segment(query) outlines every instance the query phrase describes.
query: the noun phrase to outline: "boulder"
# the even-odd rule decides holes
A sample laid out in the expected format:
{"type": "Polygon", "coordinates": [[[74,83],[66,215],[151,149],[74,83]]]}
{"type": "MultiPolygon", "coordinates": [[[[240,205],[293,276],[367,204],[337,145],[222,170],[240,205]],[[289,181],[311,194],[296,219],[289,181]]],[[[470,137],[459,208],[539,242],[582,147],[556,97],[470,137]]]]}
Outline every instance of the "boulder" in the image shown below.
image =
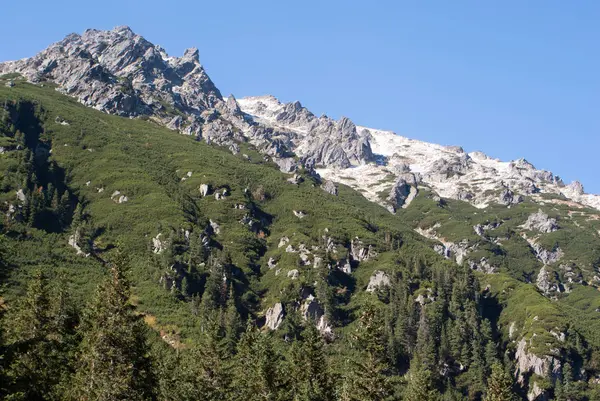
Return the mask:
{"type": "Polygon", "coordinates": [[[533,231],[537,231],[543,233],[548,233],[556,231],[559,229],[556,219],[550,217],[540,209],[538,212],[534,213],[529,216],[527,220],[521,227],[528,230],[533,231]]]}
{"type": "Polygon", "coordinates": [[[293,214],[300,219],[304,219],[302,218],[306,217],[306,213],[302,211],[293,210],[293,214]]]}
{"type": "Polygon", "coordinates": [[[116,203],[118,203],[120,204],[128,202],[128,197],[122,194],[121,193],[121,192],[117,190],[113,192],[110,198],[116,203]]]}
{"type": "Polygon", "coordinates": [[[204,184],[200,185],[199,189],[201,196],[205,197],[209,194],[210,188],[208,184],[204,184]]]}
{"type": "Polygon", "coordinates": [[[271,330],[277,330],[283,321],[284,317],[284,309],[282,303],[276,303],[274,306],[268,309],[265,315],[266,320],[265,325],[271,330]]]}
{"type": "Polygon", "coordinates": [[[389,287],[391,283],[389,276],[385,272],[381,271],[376,271],[370,278],[366,291],[369,292],[374,292],[379,289],[385,287],[389,287]]]}
{"type": "Polygon", "coordinates": [[[165,249],[165,243],[162,239],[161,241],[162,233],[158,233],[156,237],[152,238],[152,245],[153,253],[157,254],[161,254],[165,249]]]}
{"type": "Polygon", "coordinates": [[[26,197],[24,193],[23,189],[18,189],[20,190],[16,191],[16,195],[17,199],[21,202],[25,202],[26,201],[26,197]]]}
{"type": "Polygon", "coordinates": [[[212,230],[215,234],[219,235],[221,231],[221,229],[220,225],[216,222],[215,222],[211,219],[209,220],[210,226],[212,230]]]}
{"type": "Polygon", "coordinates": [[[338,188],[336,184],[332,181],[328,180],[323,183],[322,188],[324,191],[332,195],[337,196],[338,194],[338,188]]]}
{"type": "Polygon", "coordinates": [[[284,237],[281,238],[278,244],[278,248],[280,248],[288,244],[290,240],[289,239],[289,238],[284,236],[284,237]]]}

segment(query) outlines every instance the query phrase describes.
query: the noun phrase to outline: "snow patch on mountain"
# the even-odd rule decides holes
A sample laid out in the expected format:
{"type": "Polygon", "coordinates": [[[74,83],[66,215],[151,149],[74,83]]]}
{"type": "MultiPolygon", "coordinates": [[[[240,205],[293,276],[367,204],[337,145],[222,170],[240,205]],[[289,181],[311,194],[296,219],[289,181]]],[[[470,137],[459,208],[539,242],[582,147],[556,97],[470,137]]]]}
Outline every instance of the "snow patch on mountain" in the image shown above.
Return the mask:
{"type": "MultiPolygon", "coordinates": [[[[401,136],[393,132],[360,126],[355,126],[358,136],[369,143],[373,156],[371,160],[353,159],[349,165],[317,166],[317,172],[324,178],[350,186],[358,190],[368,199],[385,205],[386,192],[394,186],[394,177],[407,173],[412,173],[418,176],[421,184],[429,187],[442,197],[467,201],[479,208],[484,208],[493,203],[509,206],[522,202],[525,195],[540,201],[539,194],[552,194],[600,210],[600,195],[585,194],[581,183],[564,184],[560,178],[547,171],[537,169],[525,159],[506,162],[492,158],[481,152],[466,153],[461,147],[438,145],[401,136]]],[[[238,100],[241,110],[256,121],[285,130],[290,130],[302,136],[310,134],[316,117],[297,102],[284,104],[274,97],[269,95],[243,98],[238,100]],[[293,116],[292,110],[301,110],[301,115],[293,116]]]]}

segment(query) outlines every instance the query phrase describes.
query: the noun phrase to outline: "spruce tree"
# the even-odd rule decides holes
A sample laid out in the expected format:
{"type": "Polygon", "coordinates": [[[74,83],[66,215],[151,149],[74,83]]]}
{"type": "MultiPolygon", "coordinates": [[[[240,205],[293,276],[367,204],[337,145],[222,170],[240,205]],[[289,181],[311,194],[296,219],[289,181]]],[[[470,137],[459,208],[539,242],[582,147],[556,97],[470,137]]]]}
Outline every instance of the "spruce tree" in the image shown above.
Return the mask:
{"type": "Polygon", "coordinates": [[[72,343],[72,332],[74,325],[74,320],[71,314],[66,312],[67,306],[66,296],[63,292],[64,288],[59,290],[58,294],[52,293],[48,278],[43,272],[37,271],[29,284],[27,291],[23,300],[16,306],[16,310],[6,318],[11,322],[10,339],[11,359],[8,371],[8,386],[13,398],[30,400],[57,399],[61,398],[60,382],[66,380],[70,370],[71,362],[69,356],[72,343]]]}
{"type": "Polygon", "coordinates": [[[562,371],[562,381],[558,381],[555,391],[555,399],[558,401],[577,401],[581,400],[581,396],[576,382],[574,381],[573,370],[570,363],[567,361],[564,365],[562,371]]]}
{"type": "Polygon", "coordinates": [[[199,392],[195,398],[209,401],[220,401],[228,399],[230,392],[230,387],[232,371],[231,356],[227,342],[222,338],[220,325],[215,320],[210,326],[205,328],[199,343],[192,351],[190,355],[192,359],[189,364],[195,376],[196,387],[199,392]]]}
{"type": "Polygon", "coordinates": [[[431,373],[427,370],[421,368],[411,369],[408,375],[408,382],[403,395],[403,401],[436,401],[439,395],[437,391],[433,388],[432,383],[431,373]]]}
{"type": "Polygon", "coordinates": [[[242,336],[238,344],[237,353],[235,360],[235,374],[233,386],[235,400],[267,400],[271,401],[282,400],[289,400],[284,391],[285,387],[280,374],[280,356],[273,350],[271,340],[268,334],[262,334],[249,323],[246,331],[242,336]]]}
{"type": "Polygon", "coordinates": [[[386,347],[387,343],[385,326],[385,322],[381,311],[376,307],[368,305],[359,319],[358,326],[354,336],[353,347],[360,351],[355,359],[350,361],[349,371],[346,378],[350,387],[348,393],[352,400],[360,400],[364,401],[375,400],[383,400],[392,395],[392,388],[389,377],[390,366],[387,361],[387,352],[386,347]]]}
{"type": "Polygon", "coordinates": [[[492,367],[492,372],[488,383],[487,390],[484,401],[515,401],[518,399],[512,389],[512,381],[500,363],[495,363],[492,367]]]}
{"type": "Polygon", "coordinates": [[[325,401],[334,399],[333,384],[328,368],[328,362],[325,355],[324,348],[324,342],[318,330],[313,323],[309,323],[303,333],[302,340],[294,343],[291,348],[290,374],[293,379],[291,382],[293,400],[298,401],[325,401]]]}
{"type": "Polygon", "coordinates": [[[229,295],[226,303],[224,320],[223,324],[224,328],[224,339],[230,354],[234,353],[240,333],[243,329],[241,318],[236,305],[235,294],[232,286],[230,289],[229,295]]]}
{"type": "Polygon", "coordinates": [[[112,265],[108,279],[99,286],[96,295],[87,312],[81,328],[82,341],[77,362],[77,373],[73,384],[72,398],[87,400],[144,400],[152,398],[152,373],[146,337],[146,327],[140,316],[135,313],[129,301],[129,284],[124,275],[125,263],[123,256],[119,254],[112,265]]]}

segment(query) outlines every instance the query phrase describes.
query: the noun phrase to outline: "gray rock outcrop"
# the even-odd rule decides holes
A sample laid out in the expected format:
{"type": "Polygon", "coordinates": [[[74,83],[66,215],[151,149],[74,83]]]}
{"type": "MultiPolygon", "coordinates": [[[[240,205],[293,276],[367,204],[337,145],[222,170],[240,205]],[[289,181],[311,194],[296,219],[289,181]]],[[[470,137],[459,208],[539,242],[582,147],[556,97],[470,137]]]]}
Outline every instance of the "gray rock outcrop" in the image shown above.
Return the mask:
{"type": "Polygon", "coordinates": [[[561,260],[565,253],[558,247],[551,250],[547,250],[537,243],[533,243],[531,246],[537,258],[545,265],[549,265],[557,262],[561,260]]]}
{"type": "Polygon", "coordinates": [[[536,286],[544,295],[548,296],[554,293],[561,292],[561,288],[557,279],[556,278],[554,273],[549,270],[545,265],[540,270],[537,276],[536,281],[536,286]]]}
{"type": "Polygon", "coordinates": [[[327,320],[324,309],[314,296],[309,295],[304,301],[300,308],[301,314],[305,320],[314,322],[321,334],[329,337],[333,334],[331,326],[327,320]]]}
{"type": "Polygon", "coordinates": [[[90,254],[83,251],[80,245],[81,237],[79,229],[77,229],[73,235],[69,236],[68,240],[68,244],[76,250],[77,255],[88,257],[90,254]]]}
{"type": "Polygon", "coordinates": [[[390,206],[390,211],[395,212],[399,208],[404,207],[409,204],[417,194],[418,177],[412,173],[403,173],[398,176],[388,195],[387,200],[390,206]]]}
{"type": "Polygon", "coordinates": [[[370,278],[366,291],[369,292],[374,292],[380,288],[389,287],[391,283],[389,276],[385,272],[381,271],[375,271],[370,278]]]}
{"type": "Polygon", "coordinates": [[[545,378],[549,373],[554,377],[558,377],[560,374],[562,363],[560,359],[550,355],[539,356],[529,351],[529,342],[523,338],[518,343],[515,355],[516,363],[516,374],[520,383],[522,383],[526,374],[532,373],[545,378]]]}
{"type": "Polygon", "coordinates": [[[194,48],[186,50],[182,58],[168,57],[163,49],[150,43],[142,37],[133,33],[128,27],[118,27],[110,31],[86,30],[82,35],[72,34],[32,58],[0,64],[0,72],[18,72],[33,82],[49,80],[58,84],[62,92],[77,98],[83,103],[108,113],[126,116],[151,115],[169,117],[165,123],[171,122],[173,115],[169,116],[168,107],[193,112],[197,114],[206,109],[214,107],[222,98],[220,93],[203,69],[199,62],[198,50],[194,48]]]}
{"type": "Polygon", "coordinates": [[[522,227],[525,229],[532,231],[537,231],[543,233],[548,233],[556,231],[559,229],[556,219],[550,217],[540,209],[539,211],[530,215],[527,220],[522,227]]]}
{"type": "Polygon", "coordinates": [[[332,195],[337,196],[338,194],[338,188],[336,184],[333,181],[327,180],[322,184],[322,189],[326,192],[332,195]]]}
{"type": "Polygon", "coordinates": [[[153,253],[158,254],[160,254],[165,250],[166,246],[165,241],[161,239],[162,235],[162,233],[158,233],[156,237],[152,238],[152,247],[153,253]]]}
{"type": "Polygon", "coordinates": [[[282,303],[276,303],[275,305],[267,310],[265,316],[266,322],[265,320],[265,325],[271,330],[277,330],[283,321],[284,317],[284,311],[282,303]]]}
{"type": "Polygon", "coordinates": [[[511,189],[505,188],[500,194],[498,199],[498,203],[506,206],[515,205],[523,202],[523,198],[520,194],[515,194],[511,189]]]}
{"type": "Polygon", "coordinates": [[[363,242],[356,236],[350,243],[350,256],[352,261],[357,262],[361,262],[366,261],[378,255],[374,249],[372,245],[365,246],[363,242]]]}

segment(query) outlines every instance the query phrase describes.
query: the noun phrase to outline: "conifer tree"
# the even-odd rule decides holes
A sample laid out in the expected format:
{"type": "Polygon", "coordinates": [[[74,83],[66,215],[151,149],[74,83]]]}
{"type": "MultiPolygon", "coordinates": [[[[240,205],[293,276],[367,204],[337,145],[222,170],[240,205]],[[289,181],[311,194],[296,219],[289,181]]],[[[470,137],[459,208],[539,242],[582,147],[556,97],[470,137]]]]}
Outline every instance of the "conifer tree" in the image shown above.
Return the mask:
{"type": "Polygon", "coordinates": [[[230,385],[232,378],[232,372],[231,355],[226,341],[221,336],[221,328],[217,321],[213,321],[203,332],[199,345],[194,348],[191,354],[192,360],[190,364],[194,373],[196,382],[196,386],[199,392],[196,398],[208,401],[217,401],[226,400],[230,393],[230,385]]]}
{"type": "Polygon", "coordinates": [[[324,342],[318,330],[313,323],[309,323],[303,333],[302,340],[294,343],[291,348],[291,353],[290,374],[293,379],[291,382],[292,392],[292,397],[294,401],[325,401],[334,399],[333,385],[330,374],[328,370],[328,363],[324,351],[324,342]]]}
{"type": "Polygon", "coordinates": [[[187,276],[184,276],[181,282],[181,295],[185,298],[189,297],[190,296],[189,289],[189,285],[187,276]]]}
{"type": "Polygon", "coordinates": [[[238,400],[267,400],[271,401],[284,400],[289,400],[284,391],[284,384],[280,376],[279,357],[273,349],[271,341],[268,334],[262,334],[249,322],[246,332],[242,336],[238,344],[237,353],[235,360],[235,379],[232,387],[235,391],[234,395],[234,399],[238,400]]]}
{"type": "Polygon", "coordinates": [[[129,284],[124,274],[126,262],[123,256],[118,254],[111,266],[108,279],[100,285],[82,324],[82,341],[77,363],[77,373],[73,384],[72,398],[87,400],[145,400],[152,397],[152,373],[146,337],[146,327],[140,316],[136,315],[129,301],[129,284]]]}
{"type": "Polygon", "coordinates": [[[495,363],[492,367],[492,372],[488,384],[487,390],[484,401],[516,401],[517,398],[512,389],[512,381],[500,363],[495,363]]]}
{"type": "Polygon", "coordinates": [[[281,325],[277,331],[283,337],[285,341],[291,342],[299,340],[304,329],[304,322],[302,317],[300,311],[292,306],[286,307],[285,309],[286,315],[281,325]]]}
{"type": "Polygon", "coordinates": [[[29,284],[27,292],[13,314],[7,317],[11,323],[10,335],[12,354],[8,374],[9,387],[13,397],[17,399],[38,400],[60,398],[59,382],[68,374],[70,361],[68,357],[70,344],[66,339],[69,329],[73,329],[73,322],[67,318],[64,319],[58,315],[63,313],[65,302],[61,293],[55,296],[51,292],[48,277],[38,270],[29,284]]]}
{"type": "Polygon", "coordinates": [[[427,370],[420,368],[415,369],[411,369],[408,375],[408,383],[404,392],[403,401],[437,401],[439,393],[433,389],[432,384],[431,373],[427,370]]]}
{"type": "Polygon", "coordinates": [[[349,371],[346,378],[349,382],[350,389],[348,393],[352,400],[384,400],[392,394],[392,387],[388,376],[390,367],[387,362],[385,323],[381,311],[374,306],[368,305],[359,320],[357,330],[354,336],[353,346],[360,352],[359,357],[350,362],[349,371]]]}
{"type": "Polygon", "coordinates": [[[235,294],[232,286],[231,286],[228,298],[226,303],[224,325],[224,339],[230,354],[234,353],[240,333],[243,329],[241,318],[236,305],[235,294]]]}
{"type": "Polygon", "coordinates": [[[557,385],[555,391],[555,397],[556,401],[578,401],[582,399],[579,393],[576,382],[574,382],[573,371],[570,363],[565,361],[562,371],[562,381],[557,381],[557,385]]]}

